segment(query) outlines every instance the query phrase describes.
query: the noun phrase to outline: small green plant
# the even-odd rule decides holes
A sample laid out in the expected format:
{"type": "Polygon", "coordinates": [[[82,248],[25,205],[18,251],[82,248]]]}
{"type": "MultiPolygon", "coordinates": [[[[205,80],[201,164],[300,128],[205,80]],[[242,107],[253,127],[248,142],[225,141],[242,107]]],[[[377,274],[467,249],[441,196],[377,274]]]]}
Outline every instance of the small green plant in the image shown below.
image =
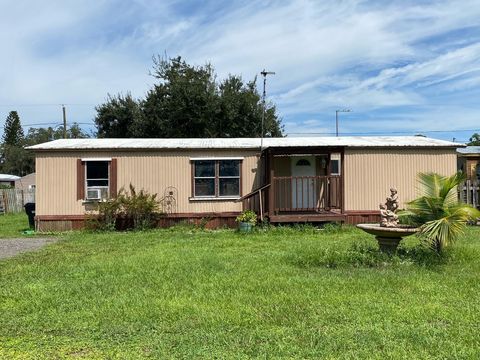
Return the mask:
{"type": "Polygon", "coordinates": [[[256,225],[257,221],[257,215],[254,211],[250,210],[246,210],[236,218],[236,222],[240,223],[248,223],[252,225],[256,225]]]}

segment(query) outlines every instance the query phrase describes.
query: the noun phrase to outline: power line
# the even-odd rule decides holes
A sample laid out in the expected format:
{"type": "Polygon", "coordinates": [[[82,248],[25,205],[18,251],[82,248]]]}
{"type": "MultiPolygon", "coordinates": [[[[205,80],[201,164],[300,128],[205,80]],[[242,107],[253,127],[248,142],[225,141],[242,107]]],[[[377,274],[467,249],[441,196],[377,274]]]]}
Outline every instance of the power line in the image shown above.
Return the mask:
{"type": "MultiPolygon", "coordinates": [[[[479,129],[460,129],[458,130],[416,130],[394,131],[389,131],[389,130],[373,132],[344,132],[343,135],[352,135],[361,134],[365,135],[392,134],[405,134],[416,133],[414,134],[423,133],[444,133],[467,132],[476,132],[480,131],[479,129]]],[[[287,134],[294,135],[335,135],[335,132],[290,132],[287,134]]]]}
{"type": "MultiPolygon", "coordinates": [[[[53,122],[36,123],[30,124],[23,124],[22,127],[40,126],[45,125],[62,125],[62,123],[60,123],[57,121],[53,122]]],[[[84,122],[73,122],[74,124],[83,125],[93,125],[96,123],[92,122],[88,122],[90,123],[84,122]]]]}
{"type": "Polygon", "coordinates": [[[39,103],[37,104],[0,104],[0,107],[27,107],[46,106],[60,106],[64,105],[73,106],[95,106],[99,104],[83,103],[39,103]]]}

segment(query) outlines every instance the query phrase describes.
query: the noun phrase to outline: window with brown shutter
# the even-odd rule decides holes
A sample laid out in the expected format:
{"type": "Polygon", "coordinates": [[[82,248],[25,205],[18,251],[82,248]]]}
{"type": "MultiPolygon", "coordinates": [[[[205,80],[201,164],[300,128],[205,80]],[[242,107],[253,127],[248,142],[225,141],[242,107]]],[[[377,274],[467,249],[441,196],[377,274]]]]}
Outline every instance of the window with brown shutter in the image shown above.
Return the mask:
{"type": "Polygon", "coordinates": [[[117,159],[112,159],[110,165],[110,192],[110,197],[113,198],[117,196],[117,159]]]}
{"type": "Polygon", "coordinates": [[[77,200],[84,200],[85,198],[85,164],[81,159],[77,159],[77,200]]]}
{"type": "Polygon", "coordinates": [[[77,159],[77,200],[89,200],[93,201],[105,199],[111,197],[115,197],[117,194],[117,159],[100,159],[94,158],[90,159],[77,159]]]}

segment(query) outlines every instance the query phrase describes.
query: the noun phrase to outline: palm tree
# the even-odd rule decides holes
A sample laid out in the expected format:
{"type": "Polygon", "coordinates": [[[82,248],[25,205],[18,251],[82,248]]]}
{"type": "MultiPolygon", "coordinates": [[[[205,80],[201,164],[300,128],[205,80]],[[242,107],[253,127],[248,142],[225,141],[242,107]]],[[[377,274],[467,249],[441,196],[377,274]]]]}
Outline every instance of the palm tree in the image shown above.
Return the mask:
{"type": "Polygon", "coordinates": [[[399,214],[405,222],[420,228],[420,235],[424,236],[434,250],[440,253],[445,246],[455,242],[458,237],[463,233],[467,223],[468,222],[480,217],[480,212],[471,206],[458,201],[457,186],[465,180],[465,175],[459,172],[457,174],[445,177],[435,173],[421,173],[418,175],[420,187],[420,197],[408,203],[406,210],[399,214]]]}

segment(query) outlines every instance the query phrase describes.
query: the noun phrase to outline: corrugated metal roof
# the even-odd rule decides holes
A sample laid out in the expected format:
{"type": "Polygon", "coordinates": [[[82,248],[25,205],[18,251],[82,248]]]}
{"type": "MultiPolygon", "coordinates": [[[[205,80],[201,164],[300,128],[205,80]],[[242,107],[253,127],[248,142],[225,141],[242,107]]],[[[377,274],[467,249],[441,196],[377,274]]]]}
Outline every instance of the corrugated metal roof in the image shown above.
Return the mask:
{"type": "Polygon", "coordinates": [[[464,148],[460,148],[456,151],[462,154],[480,154],[480,146],[468,146],[464,148]]]}
{"type": "Polygon", "coordinates": [[[20,177],[18,176],[7,174],[0,174],[0,181],[16,181],[20,179],[20,177]]]}
{"type": "MultiPolygon", "coordinates": [[[[33,146],[26,148],[33,150],[79,150],[102,149],[253,149],[260,148],[261,138],[224,138],[162,139],[158,138],[148,139],[129,138],[125,139],[110,139],[62,139],[33,146]]],[[[465,145],[447,141],[419,136],[372,136],[368,137],[356,136],[349,137],[300,137],[264,138],[264,148],[271,147],[333,147],[337,146],[346,147],[460,147],[465,145]]]]}

